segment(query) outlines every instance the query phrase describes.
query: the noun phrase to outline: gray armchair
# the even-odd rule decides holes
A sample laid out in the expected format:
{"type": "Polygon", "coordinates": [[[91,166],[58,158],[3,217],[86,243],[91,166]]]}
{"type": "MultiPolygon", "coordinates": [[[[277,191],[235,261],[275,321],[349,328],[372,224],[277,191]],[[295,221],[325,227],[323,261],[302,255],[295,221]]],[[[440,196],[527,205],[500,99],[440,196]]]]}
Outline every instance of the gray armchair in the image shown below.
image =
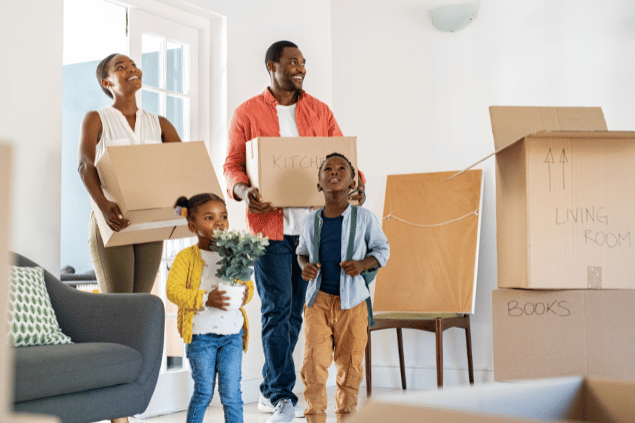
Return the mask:
{"type": "MultiPolygon", "coordinates": [[[[147,408],[155,388],[161,364],[164,336],[164,309],[162,301],[158,297],[148,294],[95,294],[83,292],[66,286],[51,274],[45,271],[45,282],[62,331],[70,337],[74,343],[69,345],[34,346],[15,348],[14,411],[57,415],[63,423],[85,423],[140,414],[147,408]]],[[[14,253],[14,262],[16,266],[31,267],[38,265],[26,258],[14,253]]]]}

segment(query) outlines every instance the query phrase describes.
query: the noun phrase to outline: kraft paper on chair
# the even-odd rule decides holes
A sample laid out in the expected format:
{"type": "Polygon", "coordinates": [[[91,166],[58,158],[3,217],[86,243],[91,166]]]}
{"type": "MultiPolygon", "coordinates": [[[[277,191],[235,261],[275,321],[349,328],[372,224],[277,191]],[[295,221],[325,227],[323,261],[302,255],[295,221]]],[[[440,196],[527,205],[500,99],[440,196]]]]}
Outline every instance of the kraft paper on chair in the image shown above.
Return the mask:
{"type": "Polygon", "coordinates": [[[382,229],[390,242],[391,254],[386,266],[380,270],[377,276],[373,305],[376,312],[473,313],[476,282],[480,228],[480,215],[482,200],[482,170],[475,170],[443,182],[457,172],[444,172],[398,175],[389,175],[387,180],[382,229]]]}
{"type": "Polygon", "coordinates": [[[368,396],[372,393],[371,333],[378,330],[395,328],[397,332],[402,388],[406,390],[406,382],[402,334],[402,328],[417,329],[436,333],[437,386],[443,386],[443,331],[454,327],[465,329],[469,379],[470,383],[474,383],[471,347],[470,321],[469,314],[474,312],[480,231],[483,178],[481,169],[467,172],[446,182],[455,172],[445,172],[401,175],[389,175],[387,180],[383,222],[382,227],[390,243],[391,255],[386,266],[380,270],[377,276],[373,303],[375,326],[369,327],[368,342],[366,350],[366,383],[368,396]]]}

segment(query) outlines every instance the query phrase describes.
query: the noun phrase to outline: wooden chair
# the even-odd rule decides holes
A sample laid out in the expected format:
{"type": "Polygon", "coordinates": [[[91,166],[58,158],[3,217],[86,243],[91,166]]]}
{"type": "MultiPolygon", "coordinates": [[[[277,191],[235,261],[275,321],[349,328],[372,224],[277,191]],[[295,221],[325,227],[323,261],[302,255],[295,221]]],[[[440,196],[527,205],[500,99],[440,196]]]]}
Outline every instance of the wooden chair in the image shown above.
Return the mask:
{"type": "Polygon", "coordinates": [[[444,330],[455,327],[465,329],[469,377],[470,384],[474,383],[470,325],[469,314],[440,314],[406,313],[392,313],[383,315],[374,316],[375,326],[369,327],[365,358],[367,396],[371,396],[372,391],[371,358],[371,333],[378,330],[396,328],[402,385],[402,389],[406,390],[406,379],[402,335],[402,328],[417,329],[435,333],[436,341],[437,387],[443,387],[443,345],[442,336],[444,330]]]}

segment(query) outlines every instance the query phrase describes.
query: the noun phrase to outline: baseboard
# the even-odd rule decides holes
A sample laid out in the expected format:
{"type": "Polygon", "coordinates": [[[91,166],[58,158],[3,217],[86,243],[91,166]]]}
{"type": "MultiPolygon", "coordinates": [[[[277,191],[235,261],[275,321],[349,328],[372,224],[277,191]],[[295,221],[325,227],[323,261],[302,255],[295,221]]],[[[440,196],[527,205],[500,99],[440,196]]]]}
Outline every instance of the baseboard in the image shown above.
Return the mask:
{"type": "MultiPolygon", "coordinates": [[[[437,389],[437,374],[436,367],[431,366],[413,367],[407,367],[405,372],[407,389],[422,390],[433,389],[437,389]]],[[[402,386],[401,382],[400,369],[398,365],[372,365],[372,388],[383,388],[400,389],[402,386]]],[[[469,385],[468,368],[458,368],[444,367],[443,372],[443,379],[444,387],[461,386],[469,385]]],[[[494,374],[493,370],[487,369],[476,370],[475,368],[474,373],[475,384],[494,382],[494,374]]],[[[362,385],[366,386],[365,378],[362,385]]]]}

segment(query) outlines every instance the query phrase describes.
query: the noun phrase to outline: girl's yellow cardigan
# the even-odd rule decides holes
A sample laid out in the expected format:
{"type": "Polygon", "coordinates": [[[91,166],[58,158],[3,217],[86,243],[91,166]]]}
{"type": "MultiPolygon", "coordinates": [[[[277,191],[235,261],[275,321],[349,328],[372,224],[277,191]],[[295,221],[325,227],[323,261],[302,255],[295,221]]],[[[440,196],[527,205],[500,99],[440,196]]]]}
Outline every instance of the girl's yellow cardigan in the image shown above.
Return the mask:
{"type": "MultiPolygon", "coordinates": [[[[192,320],[196,311],[202,309],[205,301],[205,290],[199,290],[202,272],[205,262],[201,256],[198,245],[193,245],[178,253],[171,268],[168,276],[166,293],[169,300],[178,306],[177,326],[179,332],[185,343],[189,344],[192,339],[192,320]]],[[[248,319],[245,310],[240,308],[244,318],[243,333],[243,351],[247,351],[249,337],[248,332],[248,319]]],[[[248,293],[247,303],[252,300],[254,288],[252,281],[247,281],[248,293]]]]}

